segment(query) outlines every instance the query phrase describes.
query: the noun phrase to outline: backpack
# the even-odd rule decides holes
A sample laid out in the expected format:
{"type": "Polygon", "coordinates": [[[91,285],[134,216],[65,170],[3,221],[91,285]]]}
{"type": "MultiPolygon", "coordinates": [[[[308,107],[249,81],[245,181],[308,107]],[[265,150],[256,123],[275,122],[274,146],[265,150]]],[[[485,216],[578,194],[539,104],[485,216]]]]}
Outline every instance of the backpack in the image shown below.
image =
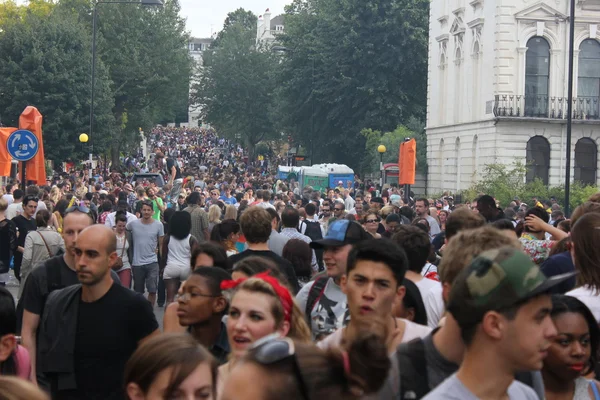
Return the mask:
{"type": "Polygon", "coordinates": [[[309,328],[311,326],[311,314],[312,310],[322,296],[324,292],[328,282],[329,276],[320,276],[313,282],[308,294],[305,311],[305,315],[307,319],[309,328]]]}
{"type": "MultiPolygon", "coordinates": [[[[306,226],[304,235],[308,236],[312,241],[320,240],[324,238],[323,237],[321,227],[319,222],[311,221],[304,220],[303,222],[306,226]]],[[[323,253],[324,253],[323,249],[314,249],[317,262],[320,271],[324,271],[323,264],[323,253]]]]}
{"type": "Polygon", "coordinates": [[[399,399],[404,400],[412,400],[421,399],[430,392],[427,369],[427,363],[425,353],[424,341],[419,337],[407,343],[401,344],[396,352],[396,356],[400,373],[400,395],[399,399]]]}

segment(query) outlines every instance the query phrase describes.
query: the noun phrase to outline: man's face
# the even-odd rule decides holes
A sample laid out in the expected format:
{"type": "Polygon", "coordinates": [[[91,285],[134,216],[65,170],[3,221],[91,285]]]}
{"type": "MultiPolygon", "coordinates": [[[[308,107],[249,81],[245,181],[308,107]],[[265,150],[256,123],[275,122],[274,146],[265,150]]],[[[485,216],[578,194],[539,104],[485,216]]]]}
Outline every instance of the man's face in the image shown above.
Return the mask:
{"type": "Polygon", "coordinates": [[[141,211],[143,219],[144,219],[148,220],[152,218],[154,212],[152,207],[148,205],[143,205],[141,211]]]}
{"type": "Polygon", "coordinates": [[[65,250],[75,257],[75,245],[81,231],[92,224],[91,218],[86,214],[74,211],[65,215],[63,222],[63,228],[62,235],[65,245],[65,250]]]}
{"type": "Polygon", "coordinates": [[[371,201],[369,204],[369,208],[372,209],[380,210],[381,206],[381,204],[377,202],[371,201]]]}
{"type": "Polygon", "coordinates": [[[479,212],[477,205],[477,203],[475,200],[472,204],[471,202],[471,209],[474,213],[478,214],[479,212]]]}
{"type": "Polygon", "coordinates": [[[427,212],[427,208],[424,201],[417,201],[415,204],[415,210],[417,214],[417,215],[421,216],[426,214],[427,212]]]}
{"type": "Polygon", "coordinates": [[[366,195],[365,193],[364,201],[368,204],[369,204],[372,197],[373,196],[369,193],[367,193],[366,195]]]}
{"type": "Polygon", "coordinates": [[[331,211],[330,206],[329,204],[324,204],[321,209],[322,213],[324,217],[329,217],[331,215],[331,211]]]}
{"type": "Polygon", "coordinates": [[[25,203],[23,206],[24,214],[29,218],[30,218],[34,215],[37,208],[38,203],[37,201],[29,200],[26,205],[25,203]]]}
{"type": "Polygon", "coordinates": [[[355,210],[357,214],[358,214],[362,213],[363,207],[363,203],[359,201],[355,203],[355,210]]]}
{"type": "Polygon", "coordinates": [[[347,296],[351,319],[353,320],[376,317],[381,318],[385,318],[392,315],[392,306],[401,292],[394,276],[391,270],[385,263],[365,260],[359,260],[349,274],[344,276],[341,281],[342,289],[347,296]]]}
{"type": "Polygon", "coordinates": [[[333,210],[334,212],[334,217],[339,218],[340,218],[344,215],[343,214],[344,209],[342,205],[335,203],[334,206],[333,210]]]}
{"type": "Polygon", "coordinates": [[[326,266],[327,274],[330,277],[334,278],[338,278],[342,276],[346,271],[348,255],[353,246],[350,245],[342,245],[344,246],[328,247],[324,248],[323,260],[326,266]]]}
{"type": "Polygon", "coordinates": [[[550,315],[552,307],[550,295],[542,295],[532,299],[519,308],[515,317],[511,322],[501,315],[500,317],[505,322],[503,331],[499,340],[500,354],[505,354],[514,371],[523,371],[540,370],[543,365],[543,361],[547,354],[553,338],[558,334],[550,315]]]}
{"type": "Polygon", "coordinates": [[[92,286],[100,282],[106,275],[116,260],[117,256],[117,252],[107,253],[107,244],[108,238],[104,236],[100,237],[93,231],[88,230],[80,235],[75,246],[75,254],[76,270],[79,281],[84,285],[88,286],[92,286]]]}

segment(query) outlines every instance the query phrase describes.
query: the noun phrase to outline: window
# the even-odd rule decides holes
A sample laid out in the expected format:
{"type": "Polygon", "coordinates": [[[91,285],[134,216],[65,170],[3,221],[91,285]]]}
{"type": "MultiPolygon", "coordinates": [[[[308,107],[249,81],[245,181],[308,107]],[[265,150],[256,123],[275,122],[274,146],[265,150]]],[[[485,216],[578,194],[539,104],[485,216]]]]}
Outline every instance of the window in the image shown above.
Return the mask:
{"type": "Polygon", "coordinates": [[[550,47],[546,39],[537,36],[530,39],[527,43],[525,80],[525,106],[524,115],[530,117],[548,117],[548,111],[549,80],[550,62],[550,47]]]}
{"type": "Polygon", "coordinates": [[[276,31],[282,31],[284,30],[284,26],[282,25],[276,25],[276,31]]]}
{"type": "Polygon", "coordinates": [[[574,176],[575,180],[584,184],[595,185],[597,177],[597,147],[595,142],[589,138],[582,138],[576,143],[575,150],[575,163],[574,176]]]}
{"type": "Polygon", "coordinates": [[[594,39],[587,39],[582,42],[580,46],[578,76],[578,90],[576,108],[578,113],[583,118],[597,119],[599,115],[600,81],[600,43],[594,39]]]}
{"type": "Polygon", "coordinates": [[[548,186],[549,180],[550,154],[550,145],[546,138],[539,136],[534,136],[527,142],[526,153],[527,172],[526,179],[527,182],[532,182],[537,178],[541,179],[544,184],[548,186]]]}

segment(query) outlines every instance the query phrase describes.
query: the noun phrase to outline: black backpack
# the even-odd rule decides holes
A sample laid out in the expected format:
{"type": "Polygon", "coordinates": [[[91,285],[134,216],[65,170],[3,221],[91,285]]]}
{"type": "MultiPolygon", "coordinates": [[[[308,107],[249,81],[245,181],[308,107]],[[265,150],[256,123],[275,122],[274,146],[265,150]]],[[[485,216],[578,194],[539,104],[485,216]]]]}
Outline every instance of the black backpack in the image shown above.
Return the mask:
{"type": "Polygon", "coordinates": [[[400,375],[400,400],[406,400],[421,399],[430,392],[427,369],[427,363],[425,355],[424,341],[420,338],[416,338],[409,342],[400,345],[397,350],[396,353],[400,375]]]}
{"type": "Polygon", "coordinates": [[[305,310],[305,314],[309,327],[311,327],[311,312],[315,305],[321,298],[325,290],[329,277],[327,276],[320,276],[314,280],[309,291],[306,304],[305,310]]]}
{"type": "MultiPolygon", "coordinates": [[[[323,238],[321,227],[319,222],[314,221],[310,221],[304,220],[303,222],[306,226],[304,234],[307,236],[313,241],[324,239],[323,238]]],[[[315,254],[319,268],[319,271],[323,271],[323,249],[315,249],[315,254]]]]}

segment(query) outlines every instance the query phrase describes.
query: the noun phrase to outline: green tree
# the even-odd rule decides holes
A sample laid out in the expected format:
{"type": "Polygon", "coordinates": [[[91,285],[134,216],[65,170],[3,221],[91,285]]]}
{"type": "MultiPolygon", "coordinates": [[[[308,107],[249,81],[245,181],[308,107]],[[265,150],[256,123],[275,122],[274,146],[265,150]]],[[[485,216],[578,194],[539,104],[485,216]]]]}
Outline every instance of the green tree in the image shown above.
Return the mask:
{"type": "Polygon", "coordinates": [[[220,46],[223,41],[223,37],[227,35],[230,31],[233,26],[241,25],[244,29],[250,32],[256,32],[257,26],[257,17],[252,11],[248,11],[242,8],[238,8],[238,9],[232,12],[228,13],[226,18],[224,22],[223,29],[217,33],[217,35],[211,46],[212,48],[216,48],[220,46]]]}
{"type": "MultiPolygon", "coordinates": [[[[7,25],[0,37],[0,108],[3,112],[3,124],[10,126],[18,126],[18,117],[27,105],[36,106],[43,116],[44,141],[46,158],[58,163],[70,158],[82,158],[87,149],[82,149],[78,139],[80,133],[87,132],[89,127],[90,71],[91,55],[89,51],[91,40],[89,33],[83,25],[69,20],[68,16],[56,10],[48,15],[39,16],[35,13],[29,13],[19,20],[7,25]]],[[[108,74],[104,64],[100,61],[97,68],[98,82],[96,96],[96,118],[101,127],[96,133],[99,137],[111,131],[113,120],[111,116],[112,98],[108,80],[108,74]]],[[[105,143],[96,140],[95,152],[102,151],[105,143]]]]}
{"type": "Polygon", "coordinates": [[[427,58],[429,2],[425,0],[296,0],[287,8],[285,33],[280,38],[280,43],[288,49],[281,65],[278,115],[282,129],[291,133],[306,146],[313,145],[318,161],[341,161],[357,168],[365,144],[365,137],[359,133],[367,128],[384,132],[392,131],[400,124],[406,124],[411,116],[424,120],[426,100],[427,58]]]}
{"type": "Polygon", "coordinates": [[[227,32],[222,36],[220,44],[204,52],[202,65],[192,89],[192,102],[200,107],[201,118],[212,125],[222,134],[232,139],[241,138],[248,148],[251,155],[259,142],[277,137],[277,130],[273,121],[273,106],[275,99],[274,93],[276,85],[275,72],[278,65],[278,58],[266,49],[257,48],[255,43],[256,27],[248,27],[244,22],[235,22],[227,27],[227,32]]]}
{"type": "Polygon", "coordinates": [[[189,38],[185,30],[185,20],[179,16],[180,8],[178,0],[167,0],[161,9],[140,7],[136,4],[128,5],[99,5],[97,22],[99,31],[98,48],[98,56],[109,68],[114,100],[113,115],[116,128],[106,139],[111,145],[111,157],[113,164],[118,164],[121,151],[137,146],[139,142],[139,128],[148,129],[159,121],[174,120],[181,107],[181,97],[189,92],[189,83],[192,71],[192,60],[187,50],[189,38]]]}

